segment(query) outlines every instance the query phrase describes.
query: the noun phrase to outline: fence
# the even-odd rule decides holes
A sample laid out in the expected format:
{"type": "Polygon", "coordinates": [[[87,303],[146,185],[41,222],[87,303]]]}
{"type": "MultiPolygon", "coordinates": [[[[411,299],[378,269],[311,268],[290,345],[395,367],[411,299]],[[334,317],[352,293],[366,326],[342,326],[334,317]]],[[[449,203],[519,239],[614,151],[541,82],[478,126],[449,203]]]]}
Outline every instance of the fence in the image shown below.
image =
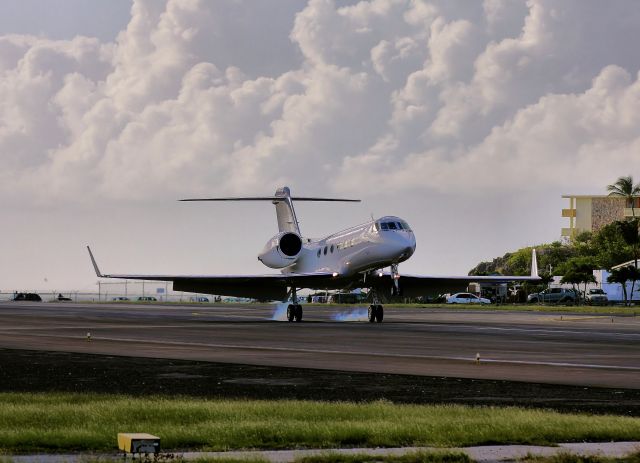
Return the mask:
{"type": "Polygon", "coordinates": [[[105,302],[117,300],[129,300],[134,301],[144,297],[153,297],[162,302],[207,302],[203,298],[213,303],[216,298],[212,295],[196,293],[173,291],[169,282],[147,281],[134,280],[136,281],[123,280],[123,281],[108,282],[100,281],[96,283],[96,291],[62,289],[58,290],[47,289],[43,290],[24,288],[5,290],[0,290],[0,301],[12,300],[16,293],[37,293],[45,302],[58,300],[60,296],[70,299],[75,302],[105,302]]]}

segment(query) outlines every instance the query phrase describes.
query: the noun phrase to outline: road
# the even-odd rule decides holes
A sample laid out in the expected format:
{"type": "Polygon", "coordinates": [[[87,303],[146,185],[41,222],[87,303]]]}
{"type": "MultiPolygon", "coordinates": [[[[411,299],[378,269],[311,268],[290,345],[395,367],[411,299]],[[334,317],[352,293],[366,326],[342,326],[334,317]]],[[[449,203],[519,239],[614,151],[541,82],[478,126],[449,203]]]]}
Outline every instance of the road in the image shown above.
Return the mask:
{"type": "Polygon", "coordinates": [[[366,308],[305,307],[304,321],[300,323],[279,322],[283,314],[274,305],[246,306],[101,304],[0,302],[0,348],[28,349],[221,362],[240,364],[297,367],[350,371],[507,380],[544,383],[640,389],[640,317],[488,311],[468,311],[437,307],[426,309],[385,309],[385,321],[379,325],[365,322],[366,308]]]}

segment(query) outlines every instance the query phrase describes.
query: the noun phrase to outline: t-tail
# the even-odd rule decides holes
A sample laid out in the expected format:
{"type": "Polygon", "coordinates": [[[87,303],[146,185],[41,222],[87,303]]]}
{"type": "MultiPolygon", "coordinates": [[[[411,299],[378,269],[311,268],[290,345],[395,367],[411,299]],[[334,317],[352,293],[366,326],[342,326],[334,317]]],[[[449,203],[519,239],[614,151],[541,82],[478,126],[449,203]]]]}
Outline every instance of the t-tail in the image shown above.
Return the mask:
{"type": "Polygon", "coordinates": [[[289,186],[284,186],[277,189],[273,196],[263,197],[236,197],[214,198],[197,198],[183,199],[179,201],[271,201],[275,206],[279,232],[292,232],[301,235],[301,234],[293,203],[295,201],[314,201],[337,202],[361,202],[357,199],[330,198],[314,197],[291,197],[289,186]]]}

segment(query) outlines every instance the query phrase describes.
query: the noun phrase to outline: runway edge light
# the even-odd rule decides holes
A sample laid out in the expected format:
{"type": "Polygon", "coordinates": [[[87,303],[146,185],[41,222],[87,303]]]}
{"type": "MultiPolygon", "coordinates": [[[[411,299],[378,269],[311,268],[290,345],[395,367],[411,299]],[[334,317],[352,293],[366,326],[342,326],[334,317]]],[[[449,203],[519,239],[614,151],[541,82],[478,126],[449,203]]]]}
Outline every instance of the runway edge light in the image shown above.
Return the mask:
{"type": "Polygon", "coordinates": [[[157,454],[160,450],[160,438],[156,436],[146,433],[118,433],[117,437],[119,449],[125,453],[137,454],[157,454]]]}

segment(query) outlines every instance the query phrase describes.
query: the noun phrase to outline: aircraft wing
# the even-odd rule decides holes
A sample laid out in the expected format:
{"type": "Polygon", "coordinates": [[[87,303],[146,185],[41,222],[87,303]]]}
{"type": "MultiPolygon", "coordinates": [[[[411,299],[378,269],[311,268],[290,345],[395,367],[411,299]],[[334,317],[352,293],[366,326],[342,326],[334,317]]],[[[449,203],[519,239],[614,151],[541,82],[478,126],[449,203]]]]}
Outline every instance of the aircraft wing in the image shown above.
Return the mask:
{"type": "MultiPolygon", "coordinates": [[[[402,274],[398,280],[399,290],[401,295],[409,297],[415,297],[430,294],[466,291],[469,283],[493,283],[498,284],[512,282],[539,282],[541,277],[535,276],[515,276],[511,275],[501,276],[435,276],[402,274]]],[[[394,285],[393,278],[390,273],[384,272],[383,274],[379,274],[368,282],[368,286],[380,288],[385,293],[389,295],[394,285]]]]}
{"type": "Polygon", "coordinates": [[[90,248],[87,246],[96,275],[101,278],[107,278],[173,282],[173,291],[182,291],[199,293],[273,300],[285,300],[287,296],[289,287],[294,286],[298,288],[325,288],[334,289],[344,287],[345,281],[332,273],[325,272],[280,274],[246,275],[157,275],[131,274],[103,274],[100,270],[90,248]]]}
{"type": "MultiPolygon", "coordinates": [[[[440,293],[466,291],[467,287],[469,283],[492,283],[496,284],[514,282],[540,282],[541,279],[538,274],[536,250],[532,249],[531,274],[526,276],[508,275],[476,276],[436,276],[403,274],[398,277],[398,287],[400,294],[409,297],[414,297],[424,295],[430,293],[440,293]]],[[[369,282],[368,286],[391,291],[395,285],[393,280],[393,276],[388,272],[379,272],[369,282]]]]}

